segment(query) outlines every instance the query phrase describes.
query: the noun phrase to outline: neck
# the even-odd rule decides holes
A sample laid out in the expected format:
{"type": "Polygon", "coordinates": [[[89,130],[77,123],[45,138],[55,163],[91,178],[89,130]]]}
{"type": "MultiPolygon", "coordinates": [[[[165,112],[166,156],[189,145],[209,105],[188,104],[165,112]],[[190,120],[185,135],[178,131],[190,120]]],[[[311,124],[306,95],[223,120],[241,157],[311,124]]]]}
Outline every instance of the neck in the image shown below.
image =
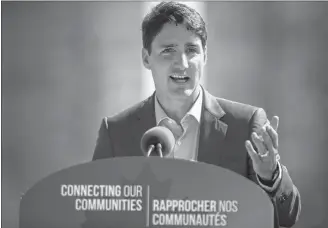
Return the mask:
{"type": "Polygon", "coordinates": [[[200,86],[198,86],[192,93],[192,94],[184,99],[176,99],[168,97],[162,96],[159,94],[156,95],[159,102],[165,112],[166,112],[167,116],[179,123],[181,120],[190,109],[198,97],[200,92],[200,86]]]}

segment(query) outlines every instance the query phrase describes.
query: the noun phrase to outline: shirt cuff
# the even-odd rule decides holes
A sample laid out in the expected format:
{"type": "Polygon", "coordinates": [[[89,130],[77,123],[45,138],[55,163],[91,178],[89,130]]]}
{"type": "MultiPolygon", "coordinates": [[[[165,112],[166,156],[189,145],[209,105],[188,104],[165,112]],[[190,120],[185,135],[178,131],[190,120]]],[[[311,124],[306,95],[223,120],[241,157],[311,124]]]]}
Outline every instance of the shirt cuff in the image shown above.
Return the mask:
{"type": "Polygon", "coordinates": [[[257,180],[260,186],[265,190],[269,192],[271,192],[275,191],[278,187],[280,182],[281,182],[282,176],[282,169],[280,164],[278,160],[277,166],[278,164],[278,174],[277,174],[278,176],[273,178],[274,181],[272,186],[269,186],[265,184],[262,182],[257,174],[256,175],[257,180]]]}

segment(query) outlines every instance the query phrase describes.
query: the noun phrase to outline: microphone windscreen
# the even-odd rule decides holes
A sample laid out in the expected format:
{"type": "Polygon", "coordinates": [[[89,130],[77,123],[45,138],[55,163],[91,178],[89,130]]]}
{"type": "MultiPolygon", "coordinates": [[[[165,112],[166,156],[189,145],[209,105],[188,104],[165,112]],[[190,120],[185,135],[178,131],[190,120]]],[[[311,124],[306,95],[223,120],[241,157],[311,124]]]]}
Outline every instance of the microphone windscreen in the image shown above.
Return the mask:
{"type": "Polygon", "coordinates": [[[150,145],[154,145],[155,146],[159,143],[161,144],[162,148],[162,152],[164,157],[171,153],[173,151],[175,144],[175,139],[173,134],[168,128],[161,126],[156,126],[146,131],[142,137],[141,142],[141,149],[146,156],[150,145]]]}

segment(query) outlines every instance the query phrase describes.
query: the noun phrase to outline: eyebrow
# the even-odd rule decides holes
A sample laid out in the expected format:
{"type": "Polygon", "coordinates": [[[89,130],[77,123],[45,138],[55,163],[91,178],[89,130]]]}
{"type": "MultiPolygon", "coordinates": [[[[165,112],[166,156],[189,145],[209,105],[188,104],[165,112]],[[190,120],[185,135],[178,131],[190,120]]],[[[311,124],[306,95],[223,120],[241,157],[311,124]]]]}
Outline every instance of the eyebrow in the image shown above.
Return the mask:
{"type": "Polygon", "coordinates": [[[179,46],[176,44],[163,44],[159,47],[163,48],[174,47],[179,46]]]}
{"type": "Polygon", "coordinates": [[[199,47],[199,45],[192,43],[188,42],[185,46],[190,47],[199,47]]]}

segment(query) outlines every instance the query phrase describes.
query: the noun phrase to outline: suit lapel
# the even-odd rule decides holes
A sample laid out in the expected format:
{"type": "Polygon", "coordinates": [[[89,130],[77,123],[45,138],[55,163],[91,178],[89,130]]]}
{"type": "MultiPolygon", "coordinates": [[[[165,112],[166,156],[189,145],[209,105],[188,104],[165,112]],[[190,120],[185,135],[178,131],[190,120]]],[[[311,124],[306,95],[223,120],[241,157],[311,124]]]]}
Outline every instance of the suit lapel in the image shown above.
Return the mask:
{"type": "Polygon", "coordinates": [[[132,144],[128,147],[134,148],[133,150],[136,154],[134,155],[139,156],[143,156],[143,154],[140,148],[140,142],[142,137],[145,132],[151,128],[156,126],[156,122],[154,104],[154,94],[148,98],[144,101],[142,103],[137,111],[137,114],[135,120],[134,118],[135,123],[130,125],[130,126],[134,126],[129,130],[131,134],[131,135],[135,140],[134,139],[132,144]]]}
{"type": "Polygon", "coordinates": [[[223,161],[221,152],[224,147],[224,140],[226,136],[228,125],[223,122],[223,117],[225,113],[219,104],[216,98],[203,89],[204,94],[203,99],[203,103],[201,120],[200,127],[200,133],[197,159],[199,162],[203,162],[217,165],[221,165],[222,161],[223,161]]]}

